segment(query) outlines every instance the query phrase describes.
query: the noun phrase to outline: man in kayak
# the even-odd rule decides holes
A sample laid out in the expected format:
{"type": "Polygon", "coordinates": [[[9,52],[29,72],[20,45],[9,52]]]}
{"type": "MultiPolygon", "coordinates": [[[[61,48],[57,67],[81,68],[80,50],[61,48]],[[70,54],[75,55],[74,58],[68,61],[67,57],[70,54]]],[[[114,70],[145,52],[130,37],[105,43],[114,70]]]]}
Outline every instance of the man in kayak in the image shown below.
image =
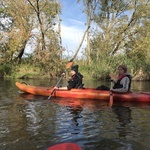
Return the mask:
{"type": "Polygon", "coordinates": [[[104,85],[102,85],[96,88],[98,90],[111,90],[113,92],[121,93],[125,93],[130,91],[131,83],[131,76],[128,72],[126,65],[122,65],[118,66],[118,75],[117,79],[116,79],[113,74],[110,74],[111,80],[114,84],[115,85],[111,88],[113,89],[111,89],[104,85]]]}
{"type": "MultiPolygon", "coordinates": [[[[64,89],[69,90],[73,88],[79,89],[77,88],[83,88],[83,82],[82,84],[83,80],[83,75],[78,72],[78,67],[80,66],[76,65],[74,66],[71,67],[70,75],[71,73],[71,78],[68,82],[68,83],[67,87],[59,87],[59,89],[64,89]]],[[[64,73],[61,75],[66,75],[64,73]]],[[[55,88],[58,89],[58,87],[55,88]]]]}

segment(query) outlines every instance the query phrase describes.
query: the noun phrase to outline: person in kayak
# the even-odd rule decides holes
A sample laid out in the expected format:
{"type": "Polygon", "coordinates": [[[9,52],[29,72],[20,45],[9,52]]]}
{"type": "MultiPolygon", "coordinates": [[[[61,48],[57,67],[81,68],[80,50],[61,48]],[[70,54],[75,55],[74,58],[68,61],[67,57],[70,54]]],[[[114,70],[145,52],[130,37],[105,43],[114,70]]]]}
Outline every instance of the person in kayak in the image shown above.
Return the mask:
{"type": "Polygon", "coordinates": [[[127,66],[125,65],[122,65],[118,66],[118,76],[116,80],[115,78],[112,74],[111,76],[110,74],[111,80],[114,84],[115,85],[111,88],[113,89],[111,89],[104,85],[102,85],[96,88],[96,90],[111,90],[113,92],[121,93],[125,93],[130,91],[131,83],[131,78],[132,78],[130,74],[128,73],[127,66]]]}
{"type": "Polygon", "coordinates": [[[113,88],[109,90],[113,91],[111,92],[125,93],[130,91],[131,83],[131,78],[132,78],[130,74],[129,72],[128,74],[128,70],[126,65],[122,65],[118,66],[118,76],[117,80],[116,80],[112,78],[110,79],[113,80],[114,84],[113,88]]]}
{"type": "MultiPolygon", "coordinates": [[[[71,79],[68,81],[68,85],[65,87],[59,87],[59,89],[64,89],[69,90],[73,88],[79,89],[77,88],[83,88],[83,82],[82,84],[83,80],[83,75],[82,74],[78,72],[78,67],[80,66],[76,65],[74,66],[71,67],[70,75],[71,73],[71,79]]],[[[64,73],[61,75],[66,75],[64,73]]],[[[58,88],[57,86],[56,88],[58,88]]]]}

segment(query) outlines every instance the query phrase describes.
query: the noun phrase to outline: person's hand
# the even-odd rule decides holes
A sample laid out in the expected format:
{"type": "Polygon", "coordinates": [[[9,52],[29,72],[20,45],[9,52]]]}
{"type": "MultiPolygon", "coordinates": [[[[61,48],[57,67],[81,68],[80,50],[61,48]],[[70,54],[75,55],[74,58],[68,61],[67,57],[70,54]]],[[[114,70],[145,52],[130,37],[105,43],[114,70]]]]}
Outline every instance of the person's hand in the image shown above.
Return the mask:
{"type": "Polygon", "coordinates": [[[55,86],[54,89],[59,89],[59,87],[55,86]]]}
{"type": "Polygon", "coordinates": [[[64,76],[67,74],[63,73],[60,75],[64,76]]]}
{"type": "Polygon", "coordinates": [[[113,88],[111,88],[110,91],[113,92],[113,88]]]}
{"type": "Polygon", "coordinates": [[[117,78],[118,77],[114,74],[109,74],[109,75],[111,79],[111,81],[116,82],[117,78]]]}

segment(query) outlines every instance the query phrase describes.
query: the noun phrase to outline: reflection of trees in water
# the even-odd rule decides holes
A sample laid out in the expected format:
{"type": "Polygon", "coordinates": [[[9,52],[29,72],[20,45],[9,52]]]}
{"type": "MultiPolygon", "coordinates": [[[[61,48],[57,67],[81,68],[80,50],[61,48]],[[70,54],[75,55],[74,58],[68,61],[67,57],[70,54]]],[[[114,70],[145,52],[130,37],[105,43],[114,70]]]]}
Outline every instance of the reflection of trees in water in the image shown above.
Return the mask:
{"type": "Polygon", "coordinates": [[[150,86],[149,82],[144,81],[136,82],[137,81],[134,82],[133,80],[132,84],[131,91],[149,91],[150,87],[150,86]]]}
{"type": "Polygon", "coordinates": [[[126,127],[130,122],[131,124],[131,118],[132,120],[131,115],[131,109],[129,107],[121,106],[113,106],[113,111],[117,116],[118,122],[119,120],[120,127],[118,127],[119,137],[125,137],[127,133],[126,128],[126,127]]]}

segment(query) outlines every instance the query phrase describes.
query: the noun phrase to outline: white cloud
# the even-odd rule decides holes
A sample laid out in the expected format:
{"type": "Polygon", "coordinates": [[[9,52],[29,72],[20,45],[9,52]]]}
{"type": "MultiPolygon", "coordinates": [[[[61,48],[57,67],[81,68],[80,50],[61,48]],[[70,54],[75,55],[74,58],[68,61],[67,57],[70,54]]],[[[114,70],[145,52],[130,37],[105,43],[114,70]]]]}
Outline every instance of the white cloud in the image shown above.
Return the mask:
{"type": "MultiPolygon", "coordinates": [[[[77,1],[75,0],[60,0],[60,1],[62,8],[61,16],[60,16],[62,20],[61,23],[61,34],[63,46],[66,50],[70,52],[71,51],[72,55],[72,57],[78,48],[81,42],[84,32],[86,29],[85,22],[86,24],[86,18],[84,13],[82,12],[84,8],[82,3],[77,3],[77,1]]],[[[85,47],[86,43],[84,41],[83,45],[80,50],[78,56],[79,56],[81,52],[83,47],[85,47]]]]}
{"type": "MultiPolygon", "coordinates": [[[[66,47],[64,48],[68,51],[66,52],[71,52],[73,56],[74,54],[78,48],[81,42],[84,32],[84,30],[87,28],[84,26],[80,26],[81,24],[83,25],[83,22],[81,22],[77,20],[73,20],[71,21],[76,22],[76,25],[69,26],[62,24],[61,27],[61,31],[62,41],[63,47],[66,47]]],[[[81,49],[85,47],[86,46],[86,42],[84,41],[82,46],[81,48],[78,55],[81,55],[81,51],[83,51],[81,49]]]]}
{"type": "MultiPolygon", "coordinates": [[[[70,56],[73,56],[78,48],[83,36],[84,32],[85,31],[87,27],[85,26],[86,20],[85,14],[83,12],[82,14],[82,9],[83,5],[81,3],[77,3],[76,0],[60,0],[62,7],[62,11],[61,16],[60,16],[62,20],[61,23],[61,34],[63,47],[67,50],[64,54],[64,55],[68,55],[68,51],[70,56]]],[[[86,42],[84,41],[82,46],[79,52],[78,56],[81,55],[82,48],[86,46],[86,42]]],[[[26,50],[26,52],[31,51],[29,47],[27,47],[26,50]]],[[[55,27],[57,31],[58,27],[57,24],[55,27]]]]}

